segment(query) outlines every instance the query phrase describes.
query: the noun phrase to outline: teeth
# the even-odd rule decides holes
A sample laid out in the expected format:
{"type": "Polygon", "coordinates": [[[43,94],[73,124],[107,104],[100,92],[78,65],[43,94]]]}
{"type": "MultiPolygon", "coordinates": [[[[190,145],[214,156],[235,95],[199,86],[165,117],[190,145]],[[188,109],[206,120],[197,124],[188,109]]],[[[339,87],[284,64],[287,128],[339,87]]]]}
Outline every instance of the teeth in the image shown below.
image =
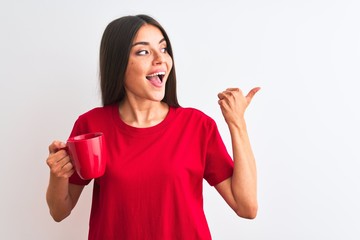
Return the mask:
{"type": "Polygon", "coordinates": [[[160,75],[165,75],[165,72],[157,72],[159,73],[150,74],[152,75],[147,75],[147,77],[159,76],[160,75]]]}

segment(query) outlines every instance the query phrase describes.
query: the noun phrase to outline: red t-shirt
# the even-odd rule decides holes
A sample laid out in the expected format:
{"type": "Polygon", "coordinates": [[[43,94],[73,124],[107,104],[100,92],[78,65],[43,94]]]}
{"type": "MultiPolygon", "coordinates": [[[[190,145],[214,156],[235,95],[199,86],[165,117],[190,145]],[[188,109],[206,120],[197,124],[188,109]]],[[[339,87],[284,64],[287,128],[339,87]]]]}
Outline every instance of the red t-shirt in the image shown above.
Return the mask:
{"type": "MultiPolygon", "coordinates": [[[[163,121],[156,126],[145,128],[137,128],[127,125],[121,120],[117,104],[100,108],[96,108],[80,116],[74,126],[71,136],[91,132],[103,132],[108,158],[105,174],[94,181],[93,198],[90,219],[89,239],[94,240],[176,240],[206,240],[211,239],[210,233],[203,209],[203,179],[213,186],[232,176],[233,168],[233,162],[226,149],[214,121],[202,112],[191,108],[171,108],[163,121]]],[[[70,179],[70,183],[84,185],[90,182],[81,180],[76,173],[70,179]]]]}

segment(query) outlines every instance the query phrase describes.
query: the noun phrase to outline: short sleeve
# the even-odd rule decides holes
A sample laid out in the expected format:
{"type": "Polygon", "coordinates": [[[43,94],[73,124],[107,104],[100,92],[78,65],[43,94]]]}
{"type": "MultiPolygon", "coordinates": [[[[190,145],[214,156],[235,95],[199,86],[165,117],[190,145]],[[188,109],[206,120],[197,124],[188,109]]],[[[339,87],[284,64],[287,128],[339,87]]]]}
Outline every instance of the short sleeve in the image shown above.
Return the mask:
{"type": "Polygon", "coordinates": [[[211,119],[208,129],[209,134],[208,136],[206,150],[206,161],[204,177],[207,182],[212,186],[213,186],[223,181],[232,176],[233,172],[234,164],[232,159],[228,153],[225,145],[220,135],[217,127],[215,122],[211,119]]]}
{"type": "MultiPolygon", "coordinates": [[[[70,135],[69,137],[71,137],[86,133],[88,132],[86,128],[87,128],[85,123],[81,121],[81,118],[78,118],[74,125],[70,135]]],[[[69,183],[79,185],[87,185],[92,181],[90,180],[84,180],[78,175],[76,171],[75,171],[73,175],[69,178],[69,183]]]]}

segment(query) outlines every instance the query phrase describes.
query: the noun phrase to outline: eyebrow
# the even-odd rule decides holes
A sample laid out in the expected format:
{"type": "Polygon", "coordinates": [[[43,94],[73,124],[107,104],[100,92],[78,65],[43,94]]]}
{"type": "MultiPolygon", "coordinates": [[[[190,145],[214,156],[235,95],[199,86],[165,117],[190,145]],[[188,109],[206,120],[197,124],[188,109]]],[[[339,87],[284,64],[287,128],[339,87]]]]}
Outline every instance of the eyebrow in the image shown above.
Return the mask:
{"type": "MultiPolygon", "coordinates": [[[[133,46],[130,47],[133,47],[137,45],[150,45],[150,43],[149,42],[139,41],[141,42],[137,42],[131,45],[133,46]]],[[[159,44],[167,40],[164,39],[166,38],[162,38],[159,42],[159,44]]]]}

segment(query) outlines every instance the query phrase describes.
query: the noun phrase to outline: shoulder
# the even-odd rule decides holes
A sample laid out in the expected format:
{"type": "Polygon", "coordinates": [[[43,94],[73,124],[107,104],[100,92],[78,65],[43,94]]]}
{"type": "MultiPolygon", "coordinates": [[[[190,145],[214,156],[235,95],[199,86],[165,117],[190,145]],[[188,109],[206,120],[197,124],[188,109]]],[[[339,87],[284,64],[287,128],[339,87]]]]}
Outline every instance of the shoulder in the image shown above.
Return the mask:
{"type": "Polygon", "coordinates": [[[198,124],[204,124],[207,126],[216,124],[215,123],[215,121],[209,116],[200,110],[195,108],[189,107],[178,107],[180,108],[176,108],[175,110],[177,117],[181,118],[185,120],[186,118],[188,121],[192,121],[198,124]]]}
{"type": "Polygon", "coordinates": [[[195,108],[189,107],[177,107],[179,108],[175,108],[176,113],[180,115],[191,116],[193,116],[201,118],[208,118],[208,116],[203,112],[202,111],[195,108]]]}
{"type": "Polygon", "coordinates": [[[84,113],[79,116],[76,122],[81,125],[92,126],[97,125],[95,126],[102,125],[103,125],[109,122],[109,120],[113,118],[113,112],[117,109],[115,105],[108,105],[110,106],[98,107],[94,108],[84,113]]]}
{"type": "Polygon", "coordinates": [[[90,110],[80,115],[76,121],[74,125],[72,135],[76,135],[85,133],[90,132],[100,131],[101,132],[107,131],[113,118],[113,112],[117,109],[115,105],[108,106],[102,107],[97,107],[90,110]]]}
{"type": "Polygon", "coordinates": [[[84,113],[79,116],[79,119],[93,119],[107,117],[111,115],[114,109],[115,105],[110,105],[108,106],[100,107],[96,107],[84,113]]]}

